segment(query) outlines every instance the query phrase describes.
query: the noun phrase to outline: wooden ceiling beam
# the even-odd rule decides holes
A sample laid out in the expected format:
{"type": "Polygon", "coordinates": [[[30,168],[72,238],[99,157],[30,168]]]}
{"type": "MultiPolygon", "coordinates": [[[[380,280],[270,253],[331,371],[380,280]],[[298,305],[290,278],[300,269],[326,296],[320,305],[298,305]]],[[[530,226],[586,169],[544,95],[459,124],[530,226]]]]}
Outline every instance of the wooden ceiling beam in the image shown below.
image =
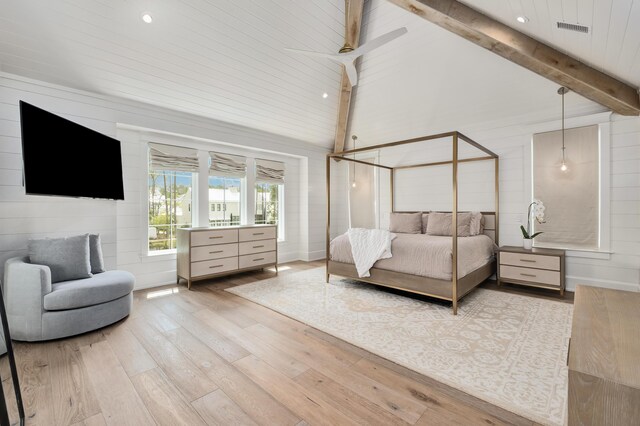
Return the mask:
{"type": "MultiPolygon", "coordinates": [[[[340,152],[344,150],[346,137],[346,133],[348,126],[352,94],[352,86],[342,65],[341,87],[338,102],[339,102],[334,145],[334,152],[340,152]]],[[[345,21],[345,44],[341,51],[342,52],[350,51],[358,47],[360,39],[360,33],[364,0],[345,0],[345,12],[346,16],[345,21]]]]}
{"type": "Polygon", "coordinates": [[[557,50],[487,16],[455,0],[388,0],[391,2],[435,24],[499,55],[579,94],[610,109],[614,112],[624,115],[640,115],[640,98],[637,88],[631,86],[589,66],[572,57],[557,50]]]}

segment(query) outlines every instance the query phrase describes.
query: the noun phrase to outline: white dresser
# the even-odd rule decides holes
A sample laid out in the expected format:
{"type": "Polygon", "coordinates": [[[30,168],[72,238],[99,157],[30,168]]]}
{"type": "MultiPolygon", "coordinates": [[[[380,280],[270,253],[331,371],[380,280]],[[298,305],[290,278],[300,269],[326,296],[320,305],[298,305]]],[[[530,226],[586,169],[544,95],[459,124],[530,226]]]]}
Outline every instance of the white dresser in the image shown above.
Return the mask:
{"type": "Polygon", "coordinates": [[[189,290],[193,281],[254,269],[275,266],[277,271],[277,227],[273,225],[249,225],[245,226],[206,228],[182,228],[177,230],[177,282],[181,278],[186,279],[189,290]]]}

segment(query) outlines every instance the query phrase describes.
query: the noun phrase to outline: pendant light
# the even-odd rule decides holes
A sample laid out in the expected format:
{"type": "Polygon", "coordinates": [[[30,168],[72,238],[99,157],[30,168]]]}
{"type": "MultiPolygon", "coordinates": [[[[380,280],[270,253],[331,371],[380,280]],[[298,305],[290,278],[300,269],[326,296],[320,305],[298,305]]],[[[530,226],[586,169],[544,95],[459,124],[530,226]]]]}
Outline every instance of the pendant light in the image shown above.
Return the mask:
{"type": "MultiPolygon", "coordinates": [[[[353,162],[353,166],[352,185],[351,183],[352,188],[356,188],[356,164],[357,163],[353,162]]],[[[356,148],[357,135],[352,135],[353,145],[353,149],[355,150],[356,148]]],[[[355,161],[355,151],[353,154],[353,158],[355,161]]]]}
{"type": "Polygon", "coordinates": [[[561,95],[562,99],[562,157],[562,162],[560,168],[561,172],[566,172],[568,169],[565,159],[565,148],[566,150],[565,143],[565,105],[564,98],[565,94],[570,90],[563,86],[558,89],[557,93],[561,95]]]}

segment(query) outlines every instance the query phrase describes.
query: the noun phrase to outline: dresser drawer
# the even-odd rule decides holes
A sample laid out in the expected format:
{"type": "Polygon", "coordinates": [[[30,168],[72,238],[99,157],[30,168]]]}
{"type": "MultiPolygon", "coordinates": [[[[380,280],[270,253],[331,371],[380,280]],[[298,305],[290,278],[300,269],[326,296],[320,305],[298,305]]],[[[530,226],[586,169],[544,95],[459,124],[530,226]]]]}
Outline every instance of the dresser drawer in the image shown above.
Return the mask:
{"type": "Polygon", "coordinates": [[[238,255],[238,243],[232,243],[230,244],[225,244],[206,246],[200,246],[192,248],[191,253],[191,261],[194,262],[217,259],[236,256],[238,255]]]}
{"type": "Polygon", "coordinates": [[[238,269],[238,257],[229,257],[231,258],[218,259],[191,263],[191,276],[194,277],[219,273],[236,270],[238,269]]]}
{"type": "Polygon", "coordinates": [[[560,287],[561,283],[560,276],[560,272],[547,270],[511,266],[500,264],[500,279],[512,279],[529,282],[533,284],[542,284],[552,286],[560,287]]]}
{"type": "Polygon", "coordinates": [[[257,228],[247,228],[239,230],[239,241],[243,242],[248,241],[262,240],[269,239],[276,239],[276,227],[259,227],[257,228]]]}
{"type": "Polygon", "coordinates": [[[191,247],[217,244],[223,244],[237,242],[238,240],[238,229],[232,229],[230,230],[219,230],[197,231],[191,233],[191,247]]]}
{"type": "Polygon", "coordinates": [[[500,265],[507,265],[518,266],[528,268],[548,269],[549,270],[560,271],[560,257],[556,256],[552,256],[531,254],[525,254],[506,252],[500,252],[500,265]]]}
{"type": "Polygon", "coordinates": [[[263,265],[272,264],[276,264],[276,253],[275,251],[269,252],[240,256],[239,259],[239,265],[240,269],[263,265]]]}
{"type": "Polygon", "coordinates": [[[264,240],[243,242],[239,243],[239,254],[244,255],[265,252],[272,251],[276,251],[276,242],[275,238],[270,240],[264,240]]]}

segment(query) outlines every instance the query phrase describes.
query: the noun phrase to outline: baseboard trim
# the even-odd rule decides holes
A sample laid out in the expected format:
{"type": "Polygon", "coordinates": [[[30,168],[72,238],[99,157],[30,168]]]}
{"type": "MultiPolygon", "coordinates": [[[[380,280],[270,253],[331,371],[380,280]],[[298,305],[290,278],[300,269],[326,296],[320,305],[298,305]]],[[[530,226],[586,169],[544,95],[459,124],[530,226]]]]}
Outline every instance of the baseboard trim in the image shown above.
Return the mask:
{"type": "Polygon", "coordinates": [[[321,260],[325,259],[325,250],[319,250],[317,251],[302,253],[301,260],[309,262],[310,261],[321,260]]]}
{"type": "Polygon", "coordinates": [[[640,286],[636,283],[632,283],[610,280],[595,279],[583,277],[567,276],[566,279],[566,289],[570,291],[575,291],[576,285],[584,285],[618,290],[640,292],[640,286]]]}

